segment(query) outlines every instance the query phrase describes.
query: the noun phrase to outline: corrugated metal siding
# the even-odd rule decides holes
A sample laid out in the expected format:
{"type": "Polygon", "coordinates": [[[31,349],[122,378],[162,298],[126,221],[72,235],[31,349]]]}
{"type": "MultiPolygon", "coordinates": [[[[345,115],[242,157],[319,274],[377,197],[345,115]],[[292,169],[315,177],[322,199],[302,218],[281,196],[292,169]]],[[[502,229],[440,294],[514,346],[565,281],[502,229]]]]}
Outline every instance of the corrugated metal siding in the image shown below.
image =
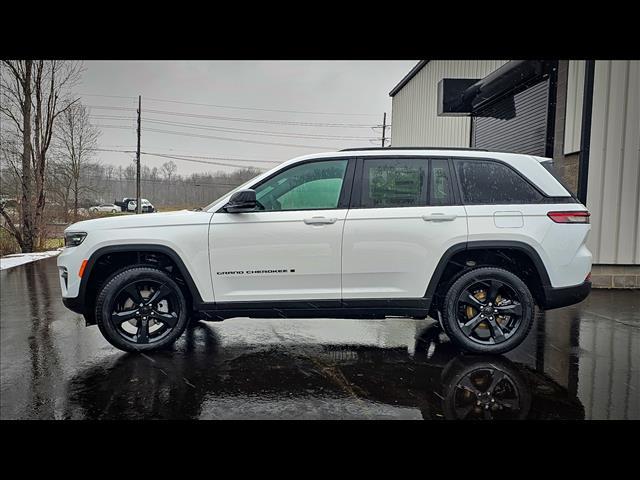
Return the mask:
{"type": "Polygon", "coordinates": [[[437,112],[437,90],[439,81],[443,78],[482,78],[498,68],[507,62],[503,60],[465,60],[461,61],[439,60],[432,60],[416,75],[392,98],[392,128],[391,133],[393,146],[431,146],[464,147],[470,146],[470,117],[438,117],[437,112]]]}
{"type": "Polygon", "coordinates": [[[574,153],[580,150],[582,115],[582,110],[584,86],[585,61],[581,60],[577,61],[569,61],[569,67],[567,85],[567,100],[565,118],[564,155],[574,153]]]}
{"type": "Polygon", "coordinates": [[[477,112],[473,115],[472,142],[472,147],[526,154],[544,156],[546,146],[549,80],[545,80],[515,95],[499,100],[477,112]],[[513,118],[507,118],[514,114],[513,118]]]}
{"type": "Polygon", "coordinates": [[[609,264],[640,264],[640,61],[596,61],[587,199],[587,206],[592,213],[592,229],[587,244],[594,255],[594,263],[609,264]]]}

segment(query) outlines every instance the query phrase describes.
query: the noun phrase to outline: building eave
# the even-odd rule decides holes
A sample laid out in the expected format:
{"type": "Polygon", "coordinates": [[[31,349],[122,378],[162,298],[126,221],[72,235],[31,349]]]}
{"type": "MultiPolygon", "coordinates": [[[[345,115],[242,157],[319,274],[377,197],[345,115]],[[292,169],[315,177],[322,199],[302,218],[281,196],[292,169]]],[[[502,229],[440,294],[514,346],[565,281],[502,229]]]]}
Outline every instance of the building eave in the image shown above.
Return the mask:
{"type": "Polygon", "coordinates": [[[396,94],[425,66],[430,60],[420,60],[396,86],[390,91],[389,96],[393,97],[396,94]]]}

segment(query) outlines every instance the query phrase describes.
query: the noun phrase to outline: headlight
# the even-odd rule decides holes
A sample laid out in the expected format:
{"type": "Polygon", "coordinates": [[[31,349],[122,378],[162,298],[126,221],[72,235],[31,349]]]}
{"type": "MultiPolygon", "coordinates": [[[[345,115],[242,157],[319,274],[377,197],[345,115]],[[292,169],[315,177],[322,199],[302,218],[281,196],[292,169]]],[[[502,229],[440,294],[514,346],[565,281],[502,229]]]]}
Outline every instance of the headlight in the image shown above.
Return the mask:
{"type": "Polygon", "coordinates": [[[80,245],[88,234],[84,232],[69,232],[64,234],[65,247],[74,247],[80,245]]]}

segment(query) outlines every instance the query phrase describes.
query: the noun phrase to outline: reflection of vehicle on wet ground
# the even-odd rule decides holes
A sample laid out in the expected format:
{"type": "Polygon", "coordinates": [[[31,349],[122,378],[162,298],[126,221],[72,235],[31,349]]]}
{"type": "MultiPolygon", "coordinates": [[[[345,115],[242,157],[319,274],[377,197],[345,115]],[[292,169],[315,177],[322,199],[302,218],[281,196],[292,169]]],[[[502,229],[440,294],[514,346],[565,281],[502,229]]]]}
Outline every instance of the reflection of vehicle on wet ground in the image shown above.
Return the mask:
{"type": "Polygon", "coordinates": [[[435,325],[428,327],[416,340],[415,354],[411,356],[406,347],[388,348],[370,345],[331,345],[311,344],[283,345],[247,344],[221,346],[214,330],[201,322],[186,331],[184,342],[176,343],[175,350],[144,355],[125,354],[81,372],[69,383],[70,399],[66,416],[73,418],[187,418],[232,416],[247,418],[367,418],[367,409],[377,405],[392,408],[417,408],[425,419],[583,419],[585,411],[579,401],[547,376],[500,356],[466,356],[453,346],[435,325]],[[341,410],[339,400],[356,398],[361,404],[360,411],[347,413],[341,410]],[[297,399],[303,400],[304,406],[295,407],[297,399]]]}

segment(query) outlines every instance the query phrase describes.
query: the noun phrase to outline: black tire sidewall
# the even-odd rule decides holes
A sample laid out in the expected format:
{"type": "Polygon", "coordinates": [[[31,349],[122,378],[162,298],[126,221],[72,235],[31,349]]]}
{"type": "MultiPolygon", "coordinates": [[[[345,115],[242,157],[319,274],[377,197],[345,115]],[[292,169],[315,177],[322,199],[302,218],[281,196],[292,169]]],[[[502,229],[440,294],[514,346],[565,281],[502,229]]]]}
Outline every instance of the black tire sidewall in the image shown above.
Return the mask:
{"type": "Polygon", "coordinates": [[[96,321],[101,332],[108,342],[115,347],[128,352],[139,352],[156,350],[164,348],[172,344],[181,336],[189,321],[187,309],[187,303],[183,292],[174,280],[166,273],[158,269],[147,267],[135,267],[117,273],[105,283],[97,298],[95,311],[96,321]],[[171,288],[177,297],[180,304],[180,313],[175,327],[166,337],[156,343],[144,344],[138,344],[128,341],[119,334],[109,320],[110,313],[112,309],[116,294],[127,284],[142,280],[151,280],[165,283],[167,287],[171,288]]]}
{"type": "Polygon", "coordinates": [[[535,303],[530,291],[524,282],[516,275],[506,270],[492,267],[480,267],[472,270],[460,276],[451,286],[446,294],[442,316],[442,326],[450,339],[466,350],[473,353],[482,353],[497,354],[509,351],[518,346],[527,336],[532,326],[535,312],[535,303]],[[478,277],[493,278],[507,284],[516,291],[520,298],[523,310],[521,323],[516,332],[507,341],[494,345],[477,343],[467,337],[462,331],[457,321],[457,304],[459,295],[468,284],[478,277]]]}

